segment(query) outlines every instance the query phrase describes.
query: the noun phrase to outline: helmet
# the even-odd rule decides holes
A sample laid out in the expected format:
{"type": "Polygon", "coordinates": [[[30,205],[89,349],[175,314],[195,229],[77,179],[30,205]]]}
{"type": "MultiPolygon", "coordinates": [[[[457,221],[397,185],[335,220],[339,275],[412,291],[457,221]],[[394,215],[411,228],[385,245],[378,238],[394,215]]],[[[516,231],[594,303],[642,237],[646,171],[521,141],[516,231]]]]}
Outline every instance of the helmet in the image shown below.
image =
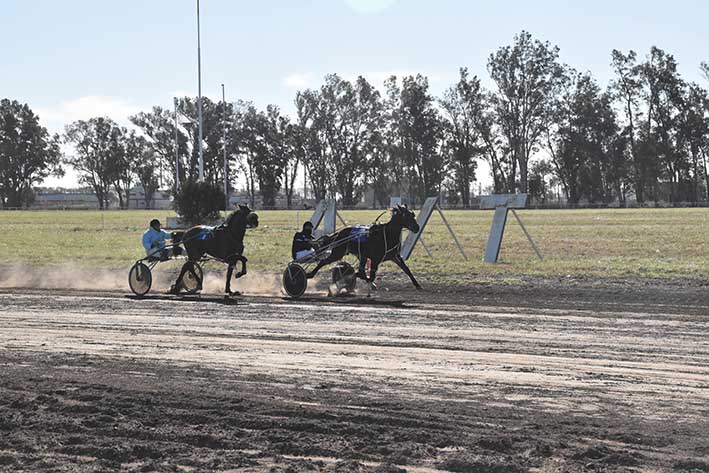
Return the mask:
{"type": "Polygon", "coordinates": [[[157,219],[154,219],[150,221],[150,227],[154,227],[153,228],[157,226],[161,226],[161,222],[157,219]]]}

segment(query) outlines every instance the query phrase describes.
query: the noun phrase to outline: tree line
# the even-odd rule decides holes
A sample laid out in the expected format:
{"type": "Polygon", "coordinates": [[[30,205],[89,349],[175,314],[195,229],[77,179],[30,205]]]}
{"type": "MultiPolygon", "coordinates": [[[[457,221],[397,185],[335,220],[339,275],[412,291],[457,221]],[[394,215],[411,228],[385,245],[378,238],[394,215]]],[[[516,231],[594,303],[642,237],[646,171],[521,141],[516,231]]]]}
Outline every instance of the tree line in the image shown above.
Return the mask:
{"type": "MultiPolygon", "coordinates": [[[[203,97],[204,180],[216,187],[224,183],[223,152],[227,153],[229,183],[243,182],[252,200],[259,194],[265,207],[274,206],[277,194],[285,194],[289,208],[294,199],[297,175],[302,175],[313,198],[335,197],[345,206],[354,206],[369,189],[380,205],[386,205],[390,195],[403,195],[415,204],[444,191],[450,204],[470,205],[479,162],[488,162],[495,193],[525,192],[543,202],[552,186],[561,188],[567,202],[625,203],[633,197],[637,202],[706,200],[709,187],[706,162],[709,151],[709,94],[701,85],[683,80],[673,56],[655,46],[642,57],[635,52],[611,51],[612,81],[605,88],[588,72],[578,71],[560,61],[560,48],[523,31],[509,44],[489,55],[487,65],[490,87],[485,87],[480,77],[461,67],[457,82],[435,98],[425,76],[390,77],[380,89],[362,77],[350,81],[336,74],[327,75],[319,88],[296,92],[294,117],[288,117],[274,104],[260,110],[252,102],[216,103],[203,97]]],[[[22,206],[32,187],[52,173],[61,173],[63,163],[76,169],[83,184],[91,187],[103,207],[113,190],[123,208],[127,203],[127,192],[134,183],[141,183],[149,201],[163,175],[171,187],[196,180],[198,153],[197,100],[184,97],[176,102],[177,120],[173,109],[158,106],[129,118],[135,129],[129,131],[104,116],[68,124],[62,136],[50,136],[26,105],[3,99],[0,121],[0,198],[5,206],[22,206]],[[71,156],[61,157],[61,142],[73,145],[71,156]]],[[[709,81],[709,64],[701,64],[704,77],[709,81]]]]}

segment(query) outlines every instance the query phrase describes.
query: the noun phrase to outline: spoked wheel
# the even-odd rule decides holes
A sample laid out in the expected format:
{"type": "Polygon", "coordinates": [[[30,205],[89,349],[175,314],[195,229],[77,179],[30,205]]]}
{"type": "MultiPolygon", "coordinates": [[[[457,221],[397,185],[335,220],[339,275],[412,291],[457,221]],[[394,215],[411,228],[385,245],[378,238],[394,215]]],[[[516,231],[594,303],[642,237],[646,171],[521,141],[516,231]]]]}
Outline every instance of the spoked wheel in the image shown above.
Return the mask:
{"type": "Polygon", "coordinates": [[[133,293],[138,296],[143,296],[149,292],[152,284],[152,276],[150,268],[142,262],[138,262],[130,269],[129,276],[129,285],[133,293]]]}
{"type": "Polygon", "coordinates": [[[356,287],[356,271],[352,265],[345,261],[339,261],[332,269],[332,283],[336,285],[339,290],[344,289],[348,292],[353,292],[356,287]]]}
{"type": "Polygon", "coordinates": [[[293,298],[300,298],[305,292],[307,288],[307,276],[303,267],[295,263],[290,263],[284,272],[282,280],[283,284],[283,287],[287,294],[293,298]]]}
{"type": "Polygon", "coordinates": [[[194,275],[191,271],[187,271],[183,279],[182,284],[183,288],[187,294],[194,294],[198,292],[202,289],[203,275],[203,271],[201,267],[198,263],[194,263],[193,267],[194,269],[194,275]]]}

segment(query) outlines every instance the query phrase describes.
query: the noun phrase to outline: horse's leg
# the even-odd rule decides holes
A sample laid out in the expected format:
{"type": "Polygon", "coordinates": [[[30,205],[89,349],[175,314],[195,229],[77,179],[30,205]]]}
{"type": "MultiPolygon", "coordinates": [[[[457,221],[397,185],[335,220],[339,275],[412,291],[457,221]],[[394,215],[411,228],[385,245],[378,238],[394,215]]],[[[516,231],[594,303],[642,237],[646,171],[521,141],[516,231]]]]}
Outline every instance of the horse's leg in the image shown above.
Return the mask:
{"type": "Polygon", "coordinates": [[[366,273],[366,263],[367,259],[364,255],[358,258],[359,263],[357,273],[356,271],[355,277],[361,279],[365,281],[369,281],[368,280],[366,273]]]}
{"type": "Polygon", "coordinates": [[[201,292],[203,288],[203,276],[204,278],[203,272],[200,278],[194,268],[195,268],[193,263],[190,268],[190,270],[192,275],[198,282],[197,292],[201,292]]]}
{"type": "Polygon", "coordinates": [[[188,271],[194,279],[198,281],[198,285],[196,291],[199,292],[202,290],[202,285],[203,281],[198,275],[195,268],[195,262],[189,259],[183,266],[183,272],[178,279],[181,285],[184,276],[188,271]]]}
{"type": "Polygon", "coordinates": [[[234,269],[234,264],[229,264],[228,267],[226,278],[226,282],[225,293],[228,297],[232,295],[231,288],[231,280],[234,269]]]}
{"type": "Polygon", "coordinates": [[[377,288],[375,282],[379,264],[377,263],[371,262],[371,264],[369,278],[364,279],[367,281],[368,285],[368,290],[371,291],[372,289],[376,290],[377,288]]]}
{"type": "Polygon", "coordinates": [[[175,283],[171,289],[170,292],[174,294],[178,294],[181,288],[183,279],[186,273],[189,271],[194,275],[193,263],[189,260],[182,265],[181,271],[175,283]]]}
{"type": "Polygon", "coordinates": [[[422,290],[422,288],[415,278],[411,271],[403,259],[398,255],[391,259],[402,269],[412,282],[416,289],[422,290]]]}
{"type": "Polygon", "coordinates": [[[359,263],[358,270],[356,276],[357,277],[366,281],[367,281],[366,270],[367,255],[368,253],[365,245],[359,245],[358,248],[357,256],[359,263]]]}
{"type": "Polygon", "coordinates": [[[241,278],[247,274],[247,258],[242,255],[238,255],[237,261],[239,261],[242,263],[241,270],[235,275],[235,279],[241,278]]]}
{"type": "Polygon", "coordinates": [[[231,291],[231,282],[232,278],[237,279],[247,274],[247,258],[242,255],[234,255],[227,259],[228,267],[225,292],[228,295],[238,295],[242,294],[238,291],[231,291]],[[241,269],[237,274],[233,274],[236,267],[237,261],[242,263],[241,269]]]}
{"type": "Polygon", "coordinates": [[[368,252],[365,244],[358,242],[349,242],[347,245],[346,252],[358,258],[358,266],[354,277],[367,282],[366,265],[368,252]]]}

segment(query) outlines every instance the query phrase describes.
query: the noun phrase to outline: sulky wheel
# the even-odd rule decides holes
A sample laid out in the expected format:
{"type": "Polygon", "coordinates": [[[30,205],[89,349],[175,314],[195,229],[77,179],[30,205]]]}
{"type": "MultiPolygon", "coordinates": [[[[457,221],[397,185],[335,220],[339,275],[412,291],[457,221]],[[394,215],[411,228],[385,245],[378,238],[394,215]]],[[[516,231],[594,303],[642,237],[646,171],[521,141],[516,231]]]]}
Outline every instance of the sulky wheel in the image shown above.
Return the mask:
{"type": "Polygon", "coordinates": [[[152,284],[152,276],[151,271],[148,266],[141,262],[137,262],[130,270],[129,275],[129,285],[133,293],[138,296],[143,296],[149,292],[152,284]]]}
{"type": "Polygon", "coordinates": [[[283,273],[283,287],[287,294],[293,298],[300,298],[305,293],[307,286],[307,276],[303,267],[295,263],[290,263],[283,273]]]}
{"type": "Polygon", "coordinates": [[[344,289],[348,292],[354,292],[356,285],[356,273],[354,267],[346,261],[339,261],[332,269],[332,283],[336,285],[339,290],[344,289]]]}
{"type": "Polygon", "coordinates": [[[193,263],[194,274],[188,270],[185,274],[183,278],[182,284],[183,288],[187,294],[195,294],[202,289],[203,275],[203,271],[201,267],[198,263],[193,263]]]}

